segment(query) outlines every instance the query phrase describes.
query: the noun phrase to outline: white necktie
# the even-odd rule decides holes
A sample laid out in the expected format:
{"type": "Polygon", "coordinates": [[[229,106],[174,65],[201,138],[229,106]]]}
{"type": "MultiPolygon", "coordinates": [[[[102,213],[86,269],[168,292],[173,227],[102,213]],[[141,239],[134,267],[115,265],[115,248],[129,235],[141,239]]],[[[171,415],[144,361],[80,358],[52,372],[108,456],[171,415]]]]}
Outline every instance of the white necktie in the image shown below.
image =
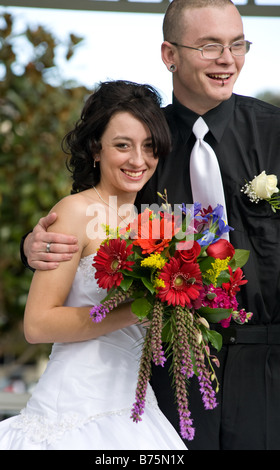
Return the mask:
{"type": "Polygon", "coordinates": [[[209,129],[202,117],[199,117],[193,127],[193,132],[197,139],[192,151],[190,159],[190,173],[193,201],[202,203],[202,208],[208,208],[209,204],[214,209],[218,203],[224,207],[224,217],[227,224],[227,218],[225,200],[222,180],[219,166],[217,158],[211,146],[203,140],[209,129]]]}

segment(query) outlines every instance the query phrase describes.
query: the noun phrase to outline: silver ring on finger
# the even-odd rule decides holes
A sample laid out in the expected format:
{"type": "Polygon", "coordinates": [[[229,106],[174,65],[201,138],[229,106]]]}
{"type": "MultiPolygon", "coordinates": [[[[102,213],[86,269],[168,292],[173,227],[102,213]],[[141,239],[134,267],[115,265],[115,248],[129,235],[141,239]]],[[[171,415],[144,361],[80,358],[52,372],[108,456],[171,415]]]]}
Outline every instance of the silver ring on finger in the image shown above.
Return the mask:
{"type": "Polygon", "coordinates": [[[46,248],[46,253],[50,253],[50,251],[51,243],[47,243],[46,248]]]}

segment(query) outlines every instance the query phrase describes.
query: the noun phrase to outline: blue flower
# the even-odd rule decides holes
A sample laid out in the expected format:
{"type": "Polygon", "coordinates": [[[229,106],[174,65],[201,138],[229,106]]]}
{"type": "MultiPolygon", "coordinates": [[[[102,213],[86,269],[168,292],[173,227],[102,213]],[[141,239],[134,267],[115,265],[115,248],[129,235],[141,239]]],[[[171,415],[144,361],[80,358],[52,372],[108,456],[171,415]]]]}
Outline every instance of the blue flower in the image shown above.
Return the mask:
{"type": "Polygon", "coordinates": [[[223,206],[219,204],[218,204],[215,209],[214,209],[212,214],[213,216],[213,224],[218,221],[218,228],[216,231],[216,236],[220,238],[224,233],[228,233],[230,231],[234,229],[228,225],[225,219],[223,206]]]}
{"type": "Polygon", "coordinates": [[[198,239],[197,240],[197,241],[201,247],[202,246],[208,245],[212,243],[214,243],[213,242],[215,238],[215,233],[210,231],[211,230],[207,230],[202,233],[202,237],[198,239]]]}
{"type": "Polygon", "coordinates": [[[201,209],[201,204],[197,202],[195,202],[189,209],[185,203],[184,203],[180,206],[179,207],[183,214],[188,215],[190,215],[192,219],[193,218],[197,216],[196,215],[200,213],[201,209]]]}

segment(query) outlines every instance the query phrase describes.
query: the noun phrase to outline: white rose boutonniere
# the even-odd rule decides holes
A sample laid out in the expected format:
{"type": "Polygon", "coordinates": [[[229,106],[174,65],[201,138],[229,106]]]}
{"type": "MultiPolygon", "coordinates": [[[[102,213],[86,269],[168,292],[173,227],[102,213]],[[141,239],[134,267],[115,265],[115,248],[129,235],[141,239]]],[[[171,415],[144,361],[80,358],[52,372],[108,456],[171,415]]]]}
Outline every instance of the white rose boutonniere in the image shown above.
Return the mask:
{"type": "Polygon", "coordinates": [[[257,203],[261,200],[265,200],[270,204],[273,211],[276,212],[277,209],[280,209],[280,197],[279,190],[277,186],[277,177],[274,175],[267,175],[265,171],[263,171],[257,176],[255,176],[253,180],[245,184],[240,191],[247,195],[252,202],[257,203]]]}

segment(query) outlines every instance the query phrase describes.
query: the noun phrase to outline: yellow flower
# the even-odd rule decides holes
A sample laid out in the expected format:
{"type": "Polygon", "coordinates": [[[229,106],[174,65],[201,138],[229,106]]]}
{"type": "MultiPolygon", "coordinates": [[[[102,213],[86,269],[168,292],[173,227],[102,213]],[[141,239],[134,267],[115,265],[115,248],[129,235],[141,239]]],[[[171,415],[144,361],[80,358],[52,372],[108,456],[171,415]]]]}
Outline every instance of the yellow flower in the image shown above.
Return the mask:
{"type": "Polygon", "coordinates": [[[153,269],[156,269],[161,270],[165,264],[167,260],[162,257],[160,253],[152,253],[150,256],[141,261],[141,266],[146,267],[153,269]]]}
{"type": "Polygon", "coordinates": [[[165,286],[165,284],[163,280],[158,278],[157,277],[154,281],[153,285],[155,289],[164,288],[165,286]]]}
{"type": "Polygon", "coordinates": [[[102,224],[101,226],[105,234],[108,239],[115,239],[120,237],[119,231],[119,227],[115,228],[117,229],[112,229],[109,225],[105,224],[102,224]]]}
{"type": "Polygon", "coordinates": [[[225,258],[227,259],[222,259],[216,258],[214,262],[212,263],[211,268],[206,271],[206,276],[209,280],[214,286],[216,285],[216,281],[221,272],[227,269],[229,261],[230,261],[230,257],[225,258]]]}

